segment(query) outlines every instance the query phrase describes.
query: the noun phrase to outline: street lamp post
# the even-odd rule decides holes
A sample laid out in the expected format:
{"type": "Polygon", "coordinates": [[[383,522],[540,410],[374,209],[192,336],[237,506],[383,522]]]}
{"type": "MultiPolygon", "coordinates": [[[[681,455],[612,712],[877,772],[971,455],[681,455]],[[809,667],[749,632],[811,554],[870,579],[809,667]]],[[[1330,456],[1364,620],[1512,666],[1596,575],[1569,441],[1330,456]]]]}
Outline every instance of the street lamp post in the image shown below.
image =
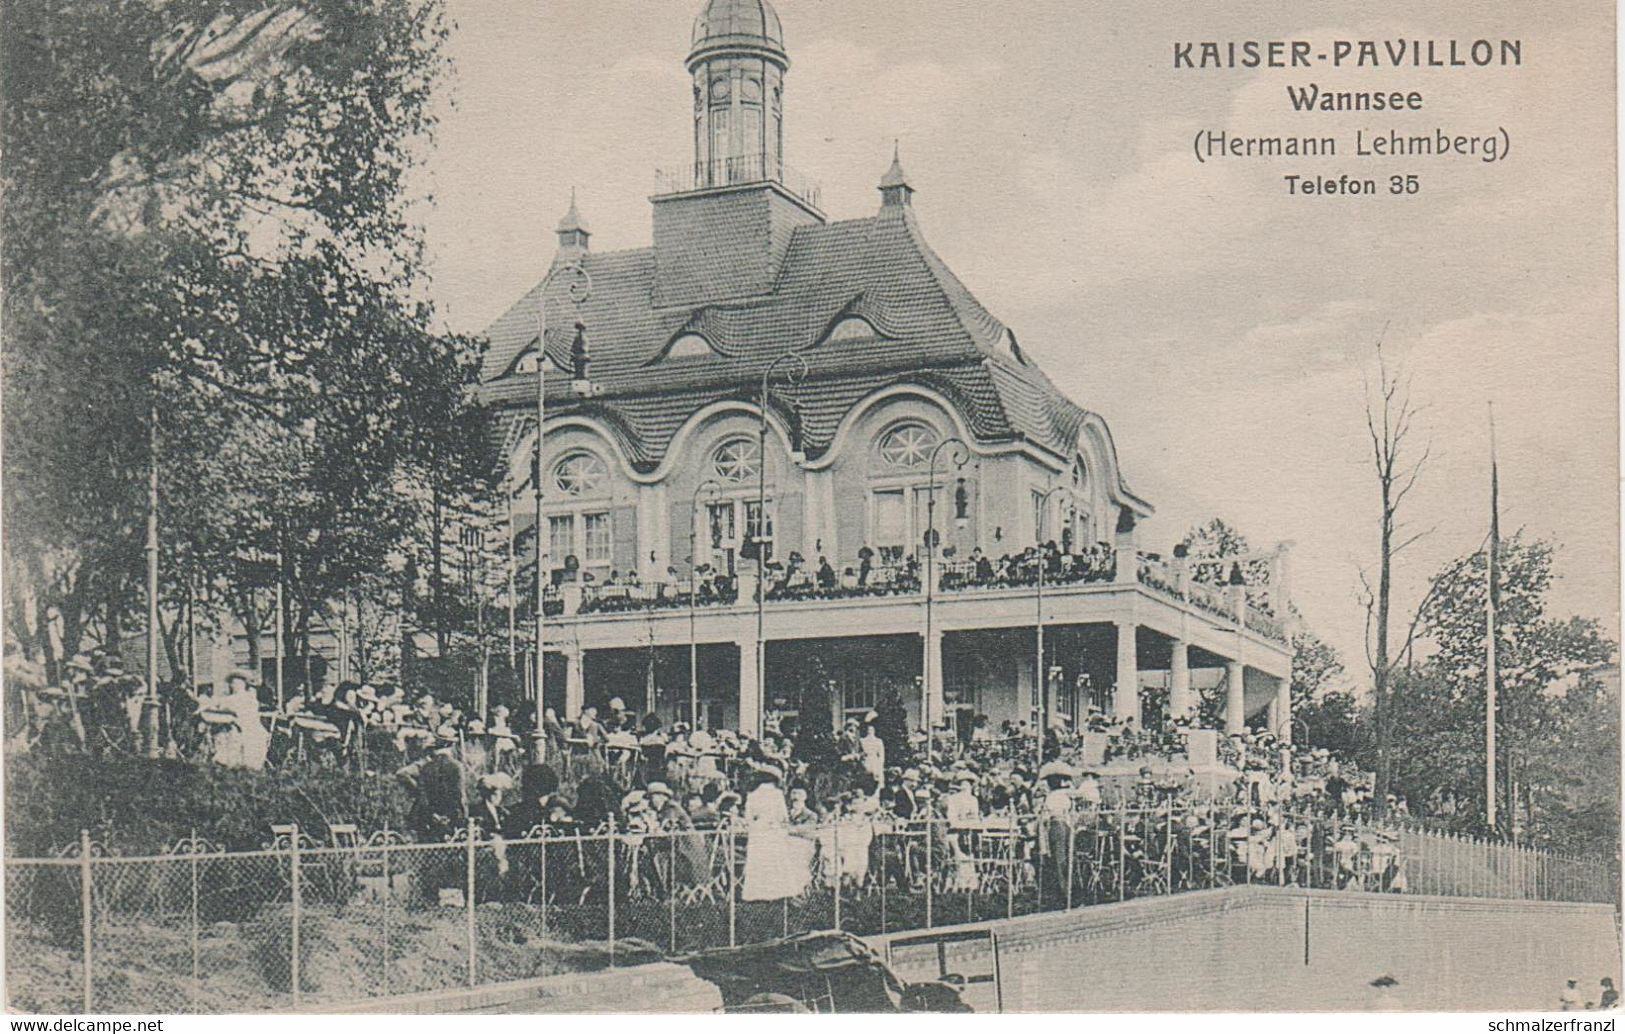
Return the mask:
{"type": "Polygon", "coordinates": [[[572,277],[568,290],[572,303],[578,308],[592,295],[592,277],[580,262],[568,262],[554,267],[543,280],[537,291],[536,387],[535,406],[536,431],[532,482],[534,495],[536,572],[535,577],[535,694],[534,727],[532,735],[532,761],[541,762],[545,754],[544,705],[545,651],[545,592],[546,574],[543,562],[545,533],[543,441],[546,412],[545,386],[546,350],[546,292],[555,278],[566,273],[572,277]]]}
{"type": "MultiPolygon", "coordinates": [[[[933,727],[931,719],[931,700],[933,693],[932,627],[934,590],[934,558],[937,548],[937,534],[934,522],[937,459],[944,449],[951,448],[950,457],[956,469],[963,469],[970,457],[968,446],[959,437],[948,437],[938,443],[932,451],[928,465],[927,509],[927,526],[923,540],[926,555],[924,597],[924,637],[922,659],[921,717],[926,736],[926,749],[928,759],[932,748],[933,727]]],[[[956,492],[956,506],[955,519],[957,527],[962,529],[969,523],[966,501],[962,489],[956,492]]]]}
{"type": "Polygon", "coordinates": [[[697,572],[697,530],[700,518],[699,506],[702,494],[713,500],[722,488],[715,479],[707,479],[697,486],[693,497],[690,526],[689,581],[689,669],[690,722],[692,728],[698,729],[698,692],[697,669],[696,614],[697,572]]]}
{"type": "MultiPolygon", "coordinates": [[[[1049,724],[1049,695],[1048,674],[1045,666],[1044,639],[1043,592],[1047,558],[1043,556],[1042,543],[1035,543],[1038,548],[1036,580],[1036,615],[1035,686],[1038,696],[1038,705],[1036,709],[1036,763],[1040,768],[1043,763],[1044,738],[1049,724]]],[[[1050,498],[1067,487],[1063,485],[1057,485],[1048,490],[1040,499],[1038,509],[1040,525],[1035,531],[1035,539],[1041,539],[1044,522],[1048,515],[1050,498]]]]}
{"type": "Polygon", "coordinates": [[[155,401],[149,408],[149,456],[146,543],[147,632],[146,641],[146,687],[141,710],[141,744],[143,757],[156,758],[161,755],[160,732],[161,705],[157,689],[159,645],[159,546],[158,523],[159,495],[158,446],[158,410],[155,401]]]}
{"type": "MultiPolygon", "coordinates": [[[[763,372],[759,402],[758,489],[756,523],[754,541],[757,572],[755,600],[756,606],[756,691],[760,699],[756,711],[755,736],[762,736],[766,698],[765,673],[765,535],[767,524],[767,514],[765,502],[765,474],[767,457],[768,401],[772,378],[779,367],[788,360],[794,360],[799,366],[799,371],[786,371],[786,382],[796,386],[809,372],[808,360],[800,352],[786,352],[775,358],[763,372]]],[[[792,443],[792,463],[797,451],[792,443]]]]}

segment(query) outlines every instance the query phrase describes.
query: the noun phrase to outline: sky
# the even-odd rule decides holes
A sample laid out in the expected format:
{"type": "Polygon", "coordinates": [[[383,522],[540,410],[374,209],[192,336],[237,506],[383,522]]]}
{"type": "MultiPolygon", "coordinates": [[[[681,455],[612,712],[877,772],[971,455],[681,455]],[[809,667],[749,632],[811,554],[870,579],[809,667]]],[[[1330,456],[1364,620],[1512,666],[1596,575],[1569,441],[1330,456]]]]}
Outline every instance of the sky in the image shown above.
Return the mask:
{"type": "MultiPolygon", "coordinates": [[[[1159,510],[1141,529],[1143,548],[1168,550],[1192,524],[1223,516],[1260,548],[1292,542],[1292,593],[1309,627],[1342,651],[1356,684],[1365,681],[1360,572],[1375,570],[1379,505],[1362,405],[1378,339],[1408,378],[1428,459],[1401,518],[1424,537],[1397,562],[1396,612],[1408,616],[1438,568],[1482,543],[1488,527],[1489,403],[1496,415],[1503,529],[1559,542],[1552,613],[1595,616],[1618,637],[1619,563],[1612,5],[1600,0],[1438,2],[1377,8],[1341,0],[1110,4],[1094,0],[784,0],[778,3],[792,65],[785,84],[786,163],[823,186],[823,209],[833,220],[871,214],[895,141],[914,186],[917,215],[932,246],[1069,396],[1110,423],[1127,481],[1159,510]],[[1174,40],[1480,39],[1522,39],[1520,68],[1173,70],[1174,40]],[[1485,135],[1504,128],[1512,146],[1505,162],[1434,158],[1194,162],[1190,143],[1199,128],[1254,135],[1335,133],[1346,148],[1359,129],[1485,135]],[[1425,108],[1404,114],[1292,113],[1284,88],[1313,82],[1339,90],[1420,90],[1425,108]],[[1402,198],[1289,197],[1283,174],[1341,173],[1418,175],[1420,192],[1402,198]]],[[[479,333],[542,275],[554,251],[553,229],[575,189],[598,251],[647,245],[655,170],[690,162],[689,85],[683,62],[699,0],[449,0],[455,72],[442,92],[440,130],[419,177],[434,301],[449,329],[479,333]]]]}

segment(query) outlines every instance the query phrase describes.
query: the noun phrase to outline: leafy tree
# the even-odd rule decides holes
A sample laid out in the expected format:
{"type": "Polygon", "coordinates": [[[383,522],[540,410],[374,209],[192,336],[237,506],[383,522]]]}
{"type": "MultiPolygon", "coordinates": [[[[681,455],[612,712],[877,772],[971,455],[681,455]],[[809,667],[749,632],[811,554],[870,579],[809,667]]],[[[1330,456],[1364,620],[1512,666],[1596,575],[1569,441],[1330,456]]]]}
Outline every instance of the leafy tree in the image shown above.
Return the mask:
{"type": "MultiPolygon", "coordinates": [[[[1547,541],[1526,541],[1519,535],[1501,542],[1498,564],[1496,637],[1498,724],[1498,769],[1505,781],[1497,790],[1505,798],[1516,784],[1524,817],[1537,836],[1555,837],[1568,817],[1613,808],[1613,838],[1617,841],[1618,719],[1602,720],[1595,670],[1613,660],[1616,648],[1593,618],[1550,619],[1546,613],[1555,547],[1547,541]],[[1575,741],[1593,741],[1604,736],[1603,752],[1581,753],[1575,741]]],[[[1483,810],[1487,555],[1482,551],[1449,566],[1436,578],[1422,624],[1436,651],[1425,671],[1433,678],[1416,689],[1426,698],[1405,712],[1408,722],[1417,723],[1437,749],[1438,757],[1412,760],[1413,769],[1428,773],[1434,784],[1483,810]],[[1434,729],[1445,720],[1456,726],[1449,734],[1434,729]]],[[[1406,723],[1406,740],[1415,730],[1406,723]]]]}
{"type": "MultiPolygon", "coordinates": [[[[287,639],[302,645],[340,591],[376,569],[413,524],[403,489],[449,467],[446,442],[472,456],[480,435],[467,433],[477,345],[431,332],[433,313],[422,300],[421,241],[404,183],[434,127],[428,99],[444,70],[445,27],[438,0],[323,0],[267,5],[261,0],[116,0],[75,3],[9,3],[0,39],[9,95],[0,123],[5,152],[3,238],[7,563],[23,575],[24,615],[58,613],[70,652],[90,633],[116,643],[140,598],[145,474],[155,444],[162,473],[164,598],[172,666],[182,599],[201,596],[211,616],[227,608],[255,627],[271,582],[288,586],[287,639]]],[[[38,618],[12,630],[24,644],[44,642],[38,618]]]]}
{"type": "Polygon", "coordinates": [[[911,761],[913,755],[910,747],[907,711],[901,693],[894,687],[889,687],[883,693],[876,707],[876,733],[885,745],[885,758],[888,767],[905,765],[911,761]]]}

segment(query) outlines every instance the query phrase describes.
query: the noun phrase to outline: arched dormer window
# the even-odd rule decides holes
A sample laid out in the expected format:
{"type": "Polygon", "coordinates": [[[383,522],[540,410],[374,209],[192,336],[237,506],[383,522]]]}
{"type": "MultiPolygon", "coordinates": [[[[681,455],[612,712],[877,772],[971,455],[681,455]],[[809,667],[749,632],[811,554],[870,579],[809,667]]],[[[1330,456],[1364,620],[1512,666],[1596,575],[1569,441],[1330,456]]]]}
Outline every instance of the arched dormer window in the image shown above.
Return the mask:
{"type": "MultiPolygon", "coordinates": [[[[515,358],[509,369],[509,375],[528,375],[537,373],[538,352],[533,342],[515,358]]],[[[550,372],[559,372],[558,364],[549,357],[550,372]]]]}
{"type": "Polygon", "coordinates": [[[912,421],[894,425],[879,438],[878,449],[881,460],[889,466],[912,468],[925,466],[940,437],[933,428],[923,423],[912,421]]]}
{"type": "Polygon", "coordinates": [[[700,357],[712,355],[714,351],[709,341],[698,333],[685,333],[676,338],[666,352],[666,358],[700,357]]]}
{"type": "Polygon", "coordinates": [[[826,334],[824,341],[834,343],[871,340],[879,336],[873,325],[863,318],[855,316],[848,316],[839,320],[826,334]]]}
{"type": "Polygon", "coordinates": [[[592,494],[601,488],[607,479],[608,471],[605,462],[595,454],[584,451],[578,451],[569,454],[560,460],[554,468],[554,485],[566,495],[577,497],[592,494]]]}

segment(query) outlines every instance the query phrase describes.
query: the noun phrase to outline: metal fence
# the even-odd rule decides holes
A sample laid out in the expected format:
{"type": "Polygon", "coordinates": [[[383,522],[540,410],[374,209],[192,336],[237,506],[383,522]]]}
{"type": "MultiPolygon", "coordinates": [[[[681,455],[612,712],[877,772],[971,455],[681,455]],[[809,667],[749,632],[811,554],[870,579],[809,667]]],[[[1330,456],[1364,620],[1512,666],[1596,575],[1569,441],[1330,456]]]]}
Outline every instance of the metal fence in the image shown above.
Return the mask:
{"type": "Polygon", "coordinates": [[[801,892],[760,901],[762,866],[750,864],[751,839],[743,829],[488,840],[464,833],[450,843],[415,844],[387,831],[334,846],[288,830],[267,850],[227,853],[193,839],[151,858],[109,856],[86,836],[62,858],[6,860],[6,973],[13,1009],[34,1012],[188,1013],[280,1010],[595,969],[703,949],[758,942],[810,929],[836,928],[863,935],[970,922],[1246,883],[1364,891],[1554,901],[1616,901],[1616,863],[1413,829],[1351,825],[1329,816],[1280,816],[1242,809],[1197,807],[1085,810],[1061,820],[998,815],[964,827],[940,819],[907,823],[855,820],[797,828],[773,847],[778,870],[788,866],[801,892]]]}

